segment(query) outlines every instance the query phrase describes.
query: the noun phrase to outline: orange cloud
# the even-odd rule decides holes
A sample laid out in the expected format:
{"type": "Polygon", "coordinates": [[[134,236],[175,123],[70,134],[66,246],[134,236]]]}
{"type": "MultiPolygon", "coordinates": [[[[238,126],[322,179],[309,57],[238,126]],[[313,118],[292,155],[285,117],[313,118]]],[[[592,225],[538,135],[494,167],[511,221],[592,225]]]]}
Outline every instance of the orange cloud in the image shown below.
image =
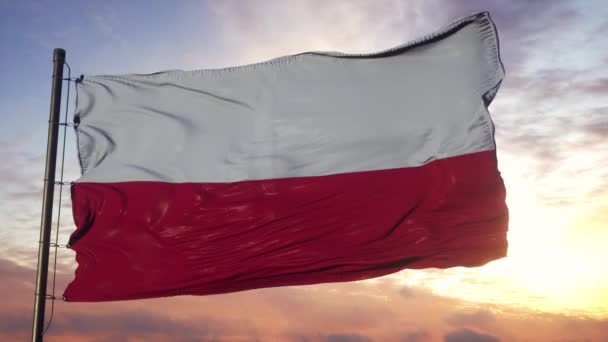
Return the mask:
{"type": "MultiPolygon", "coordinates": [[[[392,278],[381,278],[376,281],[267,289],[204,297],[187,296],[146,300],[89,304],[57,302],[53,322],[47,337],[48,341],[307,341],[460,341],[468,336],[481,341],[508,341],[518,339],[541,341],[560,339],[584,339],[599,340],[608,338],[608,320],[595,320],[564,315],[546,314],[494,305],[481,306],[459,300],[438,296],[421,287],[403,287],[396,285],[392,278]]],[[[0,291],[3,295],[0,311],[0,340],[24,340],[29,338],[33,297],[34,271],[0,259],[0,291]]],[[[70,277],[65,273],[60,273],[58,287],[60,291],[70,277]]]]}

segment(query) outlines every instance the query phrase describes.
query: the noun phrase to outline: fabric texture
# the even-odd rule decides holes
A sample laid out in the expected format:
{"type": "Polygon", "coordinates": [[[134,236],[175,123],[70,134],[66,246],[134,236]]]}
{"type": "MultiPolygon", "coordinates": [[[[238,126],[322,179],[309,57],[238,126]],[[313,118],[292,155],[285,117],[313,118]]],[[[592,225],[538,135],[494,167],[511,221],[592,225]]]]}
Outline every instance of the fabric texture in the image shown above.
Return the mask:
{"type": "Polygon", "coordinates": [[[500,61],[496,29],[488,13],[481,13],[459,20],[421,40],[374,54],[351,55],[338,53],[312,52],[278,58],[262,63],[224,69],[162,72],[148,75],[88,76],[78,83],[77,134],[82,176],[72,186],[73,213],[77,228],[69,240],[78,262],[75,279],[64,292],[67,301],[102,301],[158,297],[187,294],[202,295],[266,287],[367,279],[409,268],[478,266],[506,255],[508,217],[504,185],[498,171],[492,121],[487,110],[505,74],[500,61]]]}

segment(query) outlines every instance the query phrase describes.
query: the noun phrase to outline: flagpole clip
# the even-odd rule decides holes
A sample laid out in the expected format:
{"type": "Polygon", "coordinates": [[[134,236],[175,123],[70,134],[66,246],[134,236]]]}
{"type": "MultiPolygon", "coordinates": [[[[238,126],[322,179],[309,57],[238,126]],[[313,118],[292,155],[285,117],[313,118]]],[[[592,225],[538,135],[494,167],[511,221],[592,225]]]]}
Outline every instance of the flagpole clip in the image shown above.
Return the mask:
{"type": "Polygon", "coordinates": [[[65,296],[58,296],[48,295],[49,294],[45,295],[45,299],[50,300],[60,300],[64,301],[66,300],[65,296]]]}

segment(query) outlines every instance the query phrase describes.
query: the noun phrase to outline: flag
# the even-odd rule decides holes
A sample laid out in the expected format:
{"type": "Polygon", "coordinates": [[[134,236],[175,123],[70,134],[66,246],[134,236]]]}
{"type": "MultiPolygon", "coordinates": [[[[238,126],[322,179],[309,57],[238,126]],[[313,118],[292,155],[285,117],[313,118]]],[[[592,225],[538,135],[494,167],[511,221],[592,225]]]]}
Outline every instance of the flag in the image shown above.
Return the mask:
{"type": "Polygon", "coordinates": [[[64,295],[68,301],[106,301],[184,295],[206,295],[269,287],[361,280],[409,269],[479,266],[506,255],[507,210],[504,184],[498,171],[493,124],[487,109],[503,78],[496,28],[486,12],[461,19],[418,41],[374,54],[311,52],[277,58],[263,63],[214,70],[172,71],[147,74],[88,76],[79,81],[75,120],[82,175],[71,187],[73,214],[76,226],[68,245],[75,251],[78,268],[64,295]]]}

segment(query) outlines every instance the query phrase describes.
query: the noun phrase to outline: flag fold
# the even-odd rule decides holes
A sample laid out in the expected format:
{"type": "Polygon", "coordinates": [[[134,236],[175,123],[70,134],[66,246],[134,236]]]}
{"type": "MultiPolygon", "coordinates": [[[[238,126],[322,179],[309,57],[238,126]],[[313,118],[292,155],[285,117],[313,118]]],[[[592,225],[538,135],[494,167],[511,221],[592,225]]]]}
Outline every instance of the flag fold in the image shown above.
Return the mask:
{"type": "Polygon", "coordinates": [[[374,54],[351,54],[311,52],[277,58],[266,62],[223,69],[161,72],[147,75],[86,76],[77,84],[76,132],[82,175],[71,187],[75,229],[68,244],[76,253],[78,268],[64,295],[68,301],[104,301],[172,296],[217,294],[266,287],[360,280],[385,275],[407,268],[440,268],[481,265],[506,255],[508,216],[504,187],[497,165],[494,127],[487,109],[504,77],[496,30],[489,14],[484,12],[459,20],[421,40],[374,54]]]}

